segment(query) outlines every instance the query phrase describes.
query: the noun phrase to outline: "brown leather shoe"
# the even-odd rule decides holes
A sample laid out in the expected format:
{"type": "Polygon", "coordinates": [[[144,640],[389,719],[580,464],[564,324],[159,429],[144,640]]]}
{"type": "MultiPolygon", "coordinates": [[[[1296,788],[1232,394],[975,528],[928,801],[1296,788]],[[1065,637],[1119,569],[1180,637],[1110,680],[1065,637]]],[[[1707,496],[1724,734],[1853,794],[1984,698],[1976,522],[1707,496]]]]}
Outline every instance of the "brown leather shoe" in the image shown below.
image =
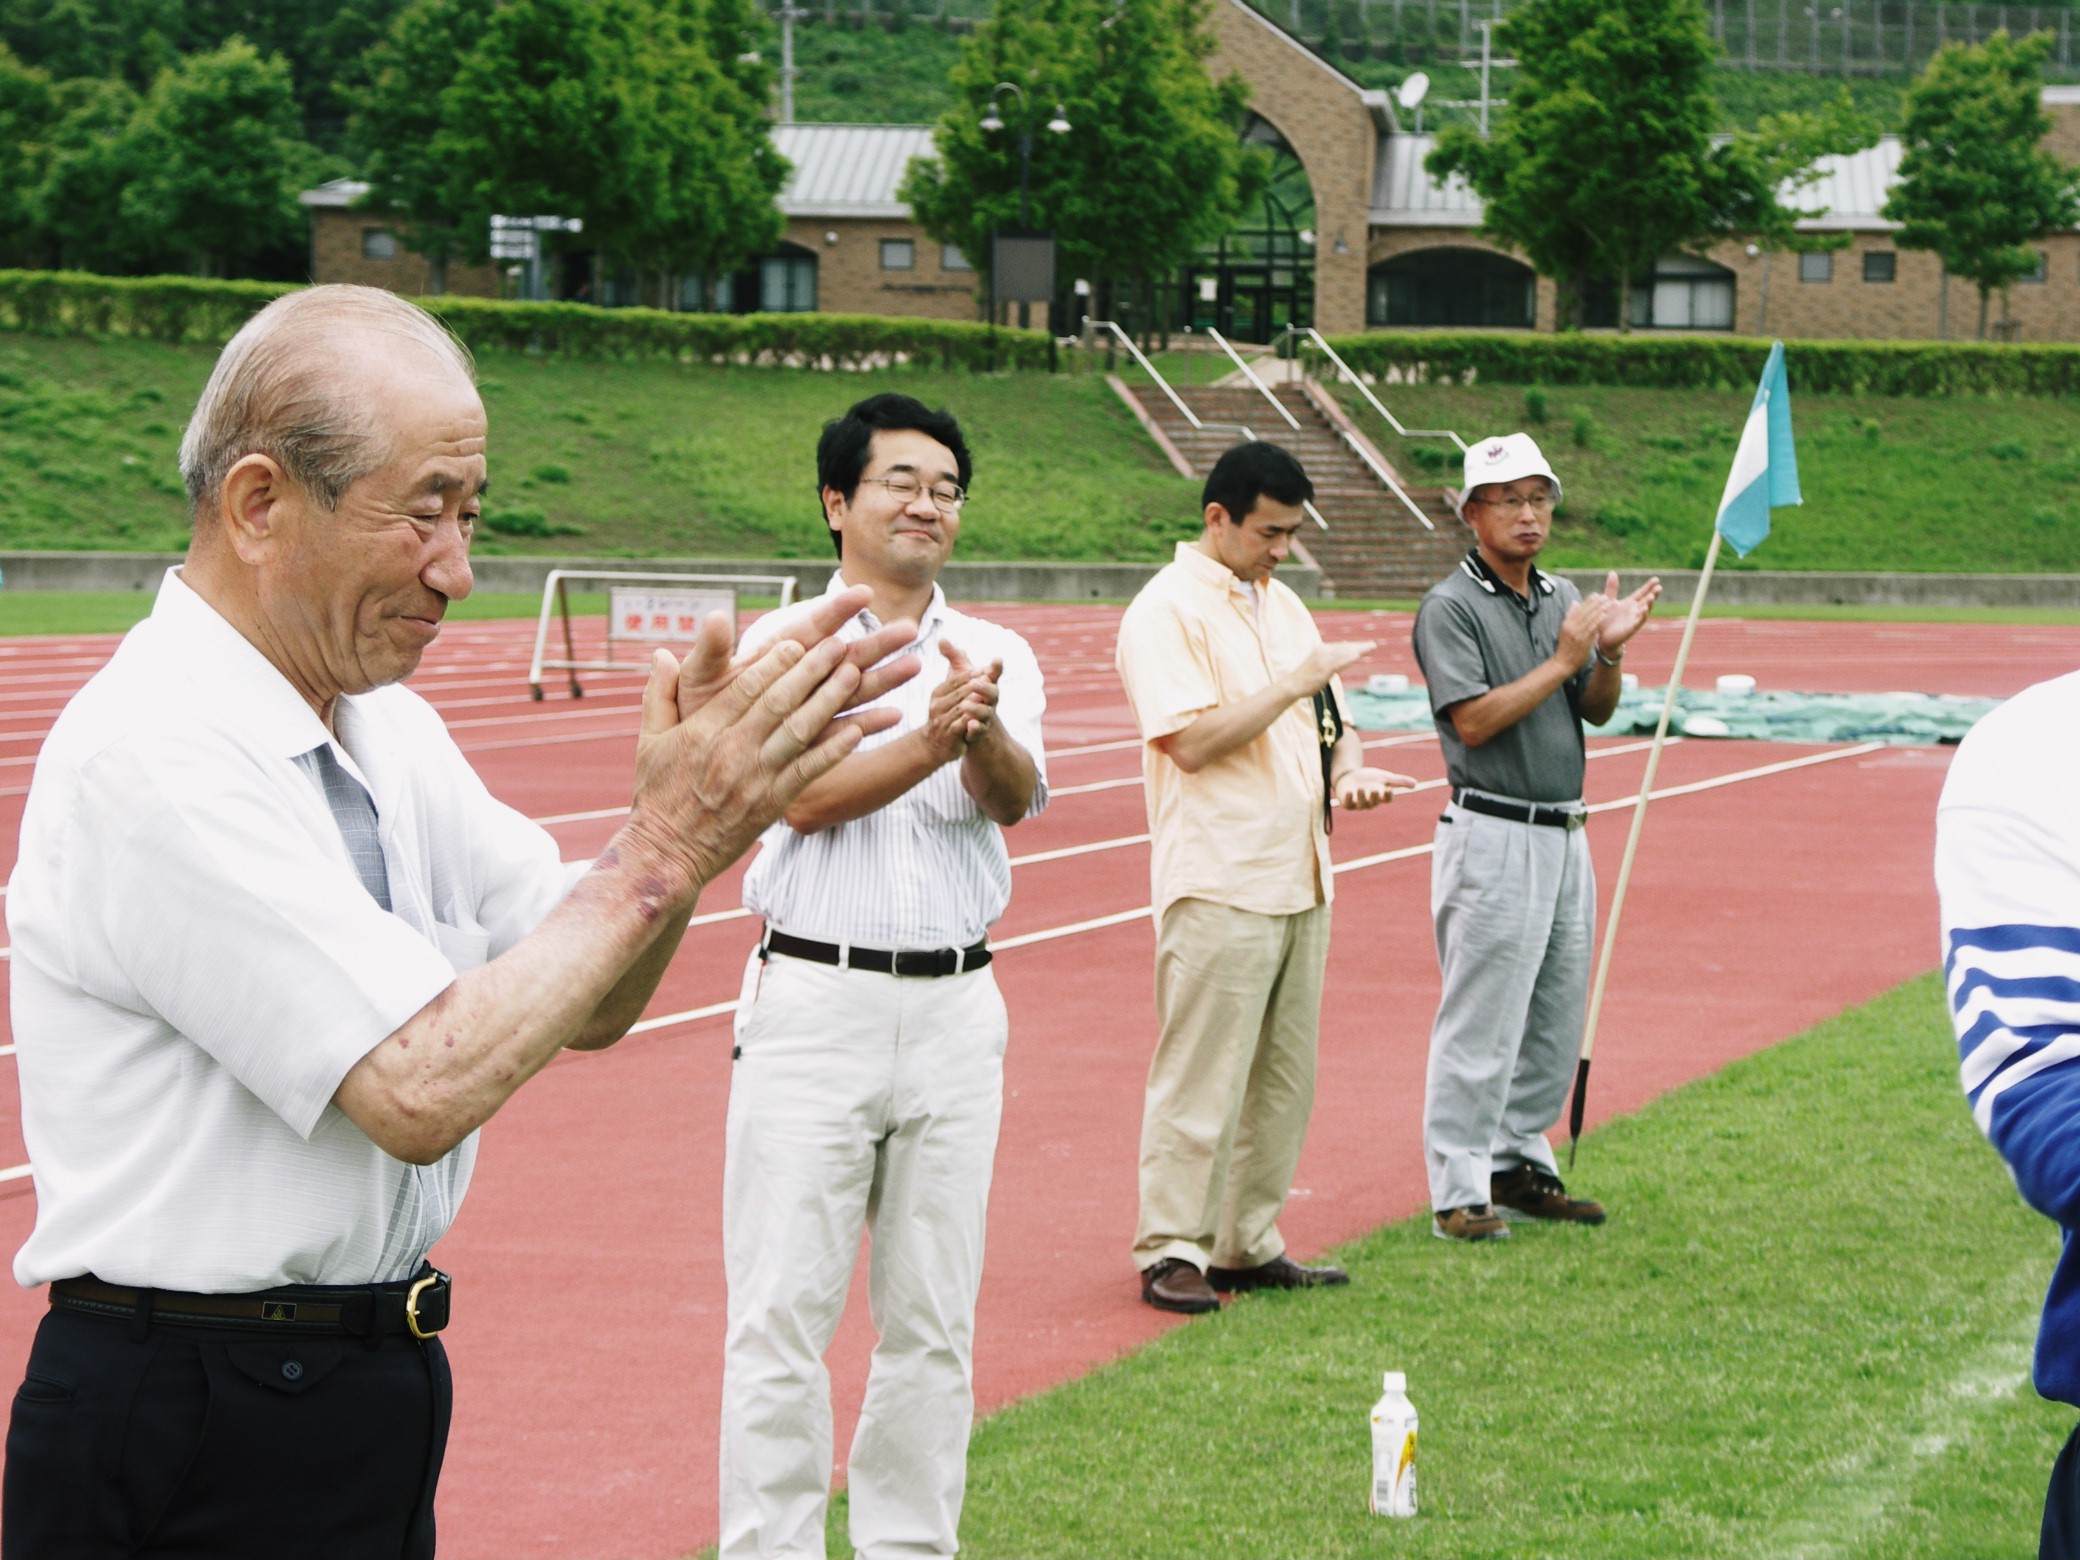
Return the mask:
{"type": "Polygon", "coordinates": [[[1489,1204],[1474,1204],[1435,1212],[1432,1232],[1436,1237],[1461,1242],[1478,1242],[1508,1239],[1510,1228],[1489,1204]]]}
{"type": "Polygon", "coordinates": [[[1508,1170],[1495,1172],[1491,1178],[1491,1197],[1504,1218],[1515,1212],[1531,1218],[1595,1226],[1606,1222],[1607,1212],[1599,1202],[1570,1196],[1558,1177],[1534,1165],[1521,1164],[1508,1170]]]}
{"type": "Polygon", "coordinates": [[[1211,1266],[1204,1277],[1214,1291],[1233,1293],[1269,1289],[1285,1290],[1346,1285],[1350,1279],[1343,1269],[1328,1265],[1311,1267],[1301,1265],[1282,1255],[1267,1263],[1246,1270],[1211,1266]]]}
{"type": "Polygon", "coordinates": [[[1188,1314],[1198,1314],[1218,1310],[1220,1301],[1204,1275],[1190,1262],[1177,1258],[1166,1258],[1142,1272],[1142,1295],[1145,1303],[1159,1310],[1188,1314]]]}

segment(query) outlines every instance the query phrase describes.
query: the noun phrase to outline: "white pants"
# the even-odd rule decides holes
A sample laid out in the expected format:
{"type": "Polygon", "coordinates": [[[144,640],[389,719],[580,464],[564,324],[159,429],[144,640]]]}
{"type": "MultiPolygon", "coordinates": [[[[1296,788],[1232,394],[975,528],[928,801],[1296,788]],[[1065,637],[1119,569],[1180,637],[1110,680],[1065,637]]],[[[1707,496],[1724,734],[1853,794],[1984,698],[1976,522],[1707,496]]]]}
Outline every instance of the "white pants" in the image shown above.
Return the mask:
{"type": "Polygon", "coordinates": [[[724,1191],[724,1252],[728,1292],[720,1451],[720,1557],[823,1556],[834,1438],[825,1355],[842,1313],[864,1226],[872,1232],[869,1302],[877,1337],[862,1411],[848,1461],[851,1542],[861,1557],[955,1554],[971,1422],[973,1321],[983,1262],[986,1209],[1001,1111],[1006,1012],[991,969],[940,978],[902,978],[775,956],[760,970],[754,953],[736,1023],[737,1052],[728,1111],[724,1191]]]}

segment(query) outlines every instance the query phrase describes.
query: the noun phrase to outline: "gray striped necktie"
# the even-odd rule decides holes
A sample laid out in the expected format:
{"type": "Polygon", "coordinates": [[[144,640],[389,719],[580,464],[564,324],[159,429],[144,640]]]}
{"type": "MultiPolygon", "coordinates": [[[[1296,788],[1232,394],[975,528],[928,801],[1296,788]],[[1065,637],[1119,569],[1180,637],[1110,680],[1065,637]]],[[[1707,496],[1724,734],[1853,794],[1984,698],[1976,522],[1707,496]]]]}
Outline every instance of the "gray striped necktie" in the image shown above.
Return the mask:
{"type": "Polygon", "coordinates": [[[329,745],[322,744],[298,757],[297,762],[318,779],[354,866],[365,888],[386,912],[392,907],[376,812],[366,789],[338,762],[329,745]]]}

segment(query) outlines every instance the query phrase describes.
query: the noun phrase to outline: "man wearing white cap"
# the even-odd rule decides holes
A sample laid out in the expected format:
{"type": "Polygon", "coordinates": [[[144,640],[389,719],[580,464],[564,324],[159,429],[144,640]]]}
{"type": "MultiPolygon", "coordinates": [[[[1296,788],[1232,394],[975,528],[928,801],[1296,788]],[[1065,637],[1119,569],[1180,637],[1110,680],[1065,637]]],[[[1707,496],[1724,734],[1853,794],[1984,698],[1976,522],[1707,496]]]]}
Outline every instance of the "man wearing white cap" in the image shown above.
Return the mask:
{"type": "Polygon", "coordinates": [[[1596,893],[1583,824],[1584,720],[1601,726],[1618,707],[1624,644],[1644,623],[1661,590],[1656,578],[1623,598],[1614,572],[1604,592],[1588,596],[1533,565],[1548,537],[1561,485],[1532,438],[1517,432],[1468,447],[1460,512],[1478,543],[1453,573],[1426,594],[1416,619],[1413,648],[1424,675],[1452,789],[1433,853],[1432,907],[1443,988],[1431,1040],[1424,1116],[1425,1150],[1437,1236],[1466,1242],[1506,1237],[1510,1215],[1596,1225],[1607,1217],[1599,1204],[1567,1195],[1545,1132],[1558,1115],[1580,1050],[1596,893]]]}

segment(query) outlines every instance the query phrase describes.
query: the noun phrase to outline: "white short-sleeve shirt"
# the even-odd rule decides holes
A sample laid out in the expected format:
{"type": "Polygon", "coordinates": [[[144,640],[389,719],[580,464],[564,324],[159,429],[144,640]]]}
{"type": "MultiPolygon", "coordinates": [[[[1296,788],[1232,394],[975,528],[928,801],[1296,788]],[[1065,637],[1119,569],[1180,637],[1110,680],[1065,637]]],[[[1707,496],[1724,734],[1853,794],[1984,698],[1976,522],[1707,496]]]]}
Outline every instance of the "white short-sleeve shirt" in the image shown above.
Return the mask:
{"type": "Polygon", "coordinates": [[[413,1167],[387,1156],[330,1102],[351,1067],[465,971],[512,947],[545,917],[571,881],[550,836],[486,792],[429,704],[400,686],[338,701],[335,739],[276,668],[172,571],[153,610],[60,716],[36,763],[9,892],[12,1016],[38,1219],[13,1268],[23,1286],[90,1272],[117,1284],[229,1293],[288,1283],[361,1283],[407,1276],[453,1220],[475,1160],[474,1135],[433,1166],[413,1167]],[[363,887],[320,787],[295,759],[326,742],[374,801],[394,908],[385,912],[363,887]]]}
{"type": "MultiPolygon", "coordinates": [[[[805,836],[781,821],[769,828],[743,883],[744,904],[774,927],[795,936],[880,949],[934,949],[971,946],[1005,912],[1011,887],[1009,858],[1001,829],[976,805],[962,784],[959,764],[949,762],[885,806],[860,818],[805,836]]],[[[898,710],[898,724],[861,741],[863,751],[901,738],[925,724],[933,692],[949,675],[944,645],[951,643],[976,667],[1002,661],[997,720],[1034,761],[1038,781],[1027,817],[1042,811],[1048,798],[1042,728],[1045,700],[1038,659],[1017,632],[952,609],[936,584],[914,643],[906,649],[922,661],[918,674],[876,702],[898,710]]],[[[747,650],[769,644],[805,605],[762,617],[744,636],[747,650]]],[[[864,610],[837,632],[840,639],[857,639],[881,626],[864,610]]],[[[834,574],[824,595],[846,588],[841,574],[834,574]]]]}

